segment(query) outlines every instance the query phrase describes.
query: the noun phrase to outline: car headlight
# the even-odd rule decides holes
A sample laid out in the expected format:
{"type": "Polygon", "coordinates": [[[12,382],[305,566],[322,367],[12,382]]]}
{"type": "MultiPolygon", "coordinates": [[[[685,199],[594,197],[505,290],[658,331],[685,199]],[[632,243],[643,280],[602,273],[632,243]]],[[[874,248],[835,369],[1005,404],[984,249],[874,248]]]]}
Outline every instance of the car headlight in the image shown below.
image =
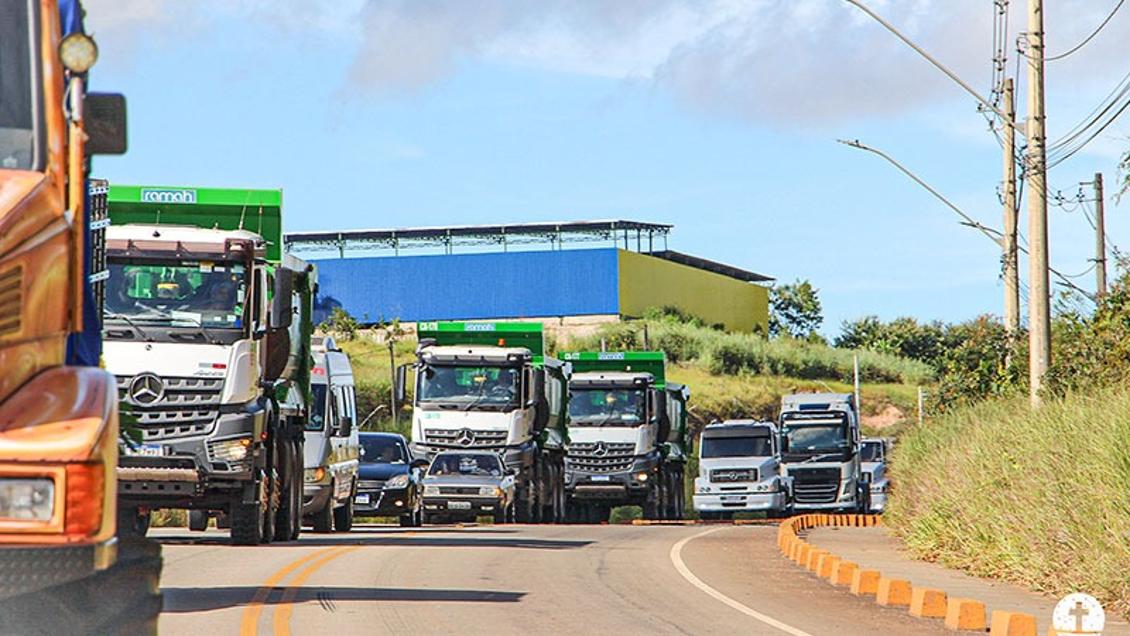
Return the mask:
{"type": "Polygon", "coordinates": [[[502,491],[500,488],[493,486],[481,486],[478,493],[482,496],[488,496],[499,497],[502,495],[502,491]]]}
{"type": "Polygon", "coordinates": [[[304,470],[304,481],[308,483],[318,483],[323,481],[326,475],[326,471],[324,467],[319,467],[315,468],[309,468],[304,470]]]}
{"type": "Polygon", "coordinates": [[[398,489],[406,487],[409,482],[409,476],[406,474],[400,474],[394,476],[385,483],[384,488],[387,489],[398,489]]]}
{"type": "Polygon", "coordinates": [[[430,496],[439,495],[439,489],[437,486],[427,485],[424,489],[424,494],[430,496]]]}
{"type": "Polygon", "coordinates": [[[54,481],[48,478],[0,478],[0,518],[12,520],[46,522],[51,520],[54,510],[54,481]]]}

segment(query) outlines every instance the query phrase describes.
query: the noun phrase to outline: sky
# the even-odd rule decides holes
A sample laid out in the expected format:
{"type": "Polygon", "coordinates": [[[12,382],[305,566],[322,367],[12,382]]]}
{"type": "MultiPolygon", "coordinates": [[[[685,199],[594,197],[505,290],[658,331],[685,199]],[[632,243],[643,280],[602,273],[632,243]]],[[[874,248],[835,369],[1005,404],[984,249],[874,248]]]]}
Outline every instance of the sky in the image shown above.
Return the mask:
{"type": "MultiPolygon", "coordinates": [[[[283,188],[286,231],[348,229],[619,218],[675,224],[669,248],[769,275],[784,283],[807,278],[820,290],[828,336],[838,334],[842,322],[868,315],[954,321],[1003,312],[999,248],[881,158],[837,143],[836,139],[858,139],[892,155],[982,224],[1000,228],[1002,151],[973,98],[845,0],[212,0],[86,0],[88,29],[101,46],[92,89],[125,93],[129,103],[130,149],[125,156],[96,159],[96,174],[117,183],[283,188]]],[[[867,3],[985,95],[993,86],[994,0],[872,0],[867,3]]],[[[1087,117],[1130,72],[1130,9],[1122,10],[1078,52],[1047,64],[1048,138],[1055,144],[1087,117]]],[[[1114,197],[1120,153],[1130,148],[1130,114],[1049,173],[1050,188],[1071,199],[1097,171],[1106,176],[1108,242],[1119,247],[1130,234],[1130,222],[1114,197]]],[[[1081,207],[1075,202],[1049,208],[1052,266],[1071,276],[1093,266],[1095,238],[1081,207]]],[[[1049,4],[1046,20],[1048,55],[1056,56],[1082,41],[1107,17],[1117,0],[1059,0],[1049,4]]],[[[1027,96],[1026,62],[1017,65],[1016,39],[1026,27],[1025,1],[1012,0],[1006,37],[1007,75],[1018,77],[1018,110],[1023,118],[1027,96]]],[[[1092,291],[1095,277],[1089,272],[1073,280],[1092,291]]]]}

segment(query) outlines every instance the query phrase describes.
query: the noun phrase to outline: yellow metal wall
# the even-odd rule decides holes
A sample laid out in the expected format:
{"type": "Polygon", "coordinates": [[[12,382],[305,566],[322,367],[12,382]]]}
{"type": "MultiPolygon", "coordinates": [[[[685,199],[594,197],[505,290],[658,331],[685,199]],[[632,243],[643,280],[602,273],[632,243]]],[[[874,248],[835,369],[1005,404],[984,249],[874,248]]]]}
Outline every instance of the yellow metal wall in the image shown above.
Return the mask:
{"type": "Polygon", "coordinates": [[[766,288],[718,274],[634,252],[619,250],[619,310],[622,315],[636,318],[652,307],[675,306],[711,324],[723,324],[727,330],[751,332],[757,324],[766,332],[768,320],[768,293],[766,288]]]}

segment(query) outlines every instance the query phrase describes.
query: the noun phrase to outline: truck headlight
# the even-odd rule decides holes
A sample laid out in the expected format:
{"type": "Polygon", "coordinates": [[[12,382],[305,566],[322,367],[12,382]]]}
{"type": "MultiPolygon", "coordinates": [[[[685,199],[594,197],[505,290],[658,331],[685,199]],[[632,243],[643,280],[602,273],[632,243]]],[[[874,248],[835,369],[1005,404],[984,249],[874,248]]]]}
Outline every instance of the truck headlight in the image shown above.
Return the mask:
{"type": "Polygon", "coordinates": [[[304,470],[304,481],[307,483],[318,483],[324,480],[326,475],[326,471],[324,467],[319,467],[315,468],[309,468],[304,470]]]}
{"type": "Polygon", "coordinates": [[[409,476],[406,474],[400,474],[391,478],[385,483],[384,488],[389,489],[399,489],[407,486],[409,482],[409,476]]]}
{"type": "Polygon", "coordinates": [[[431,485],[427,485],[424,489],[424,495],[430,496],[434,496],[439,495],[439,487],[431,485]]]}
{"type": "Polygon", "coordinates": [[[636,480],[642,483],[647,481],[649,478],[648,472],[640,472],[635,475],[636,480]]]}
{"type": "Polygon", "coordinates": [[[697,487],[696,492],[702,494],[709,493],[710,491],[710,486],[706,485],[701,485],[697,487]]]}
{"type": "Polygon", "coordinates": [[[247,458],[252,441],[251,438],[246,438],[230,439],[213,442],[209,445],[214,459],[230,463],[242,461],[247,458]]]}
{"type": "Polygon", "coordinates": [[[878,494],[885,494],[887,491],[887,486],[883,484],[875,484],[870,487],[871,493],[878,494]]]}
{"type": "Polygon", "coordinates": [[[47,478],[0,478],[0,518],[24,521],[49,522],[53,517],[55,493],[54,480],[47,478]]]}
{"type": "Polygon", "coordinates": [[[501,497],[502,493],[501,489],[497,487],[491,486],[481,486],[478,493],[482,496],[486,496],[501,497]]]}

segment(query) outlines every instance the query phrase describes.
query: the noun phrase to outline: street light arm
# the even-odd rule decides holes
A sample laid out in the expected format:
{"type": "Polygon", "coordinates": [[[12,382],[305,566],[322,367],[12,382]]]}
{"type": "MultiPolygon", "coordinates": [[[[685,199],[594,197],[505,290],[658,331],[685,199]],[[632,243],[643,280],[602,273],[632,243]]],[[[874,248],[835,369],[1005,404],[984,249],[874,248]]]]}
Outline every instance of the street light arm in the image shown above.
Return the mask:
{"type": "MultiPolygon", "coordinates": [[[[886,160],[941,201],[964,220],[964,224],[977,229],[999,246],[1003,248],[1003,233],[993,228],[985,226],[968,215],[940,193],[889,155],[882,151],[864,144],[858,140],[846,140],[838,139],[839,143],[875,154],[886,160]]],[[[1071,281],[1069,277],[1049,266],[1048,270],[1059,278],[1061,284],[1079,293],[1091,301],[1096,303],[1095,296],[1071,281]]],[[[1028,250],[1018,245],[1017,248],[1021,253],[1028,254],[1028,250]]]]}
{"type": "Polygon", "coordinates": [[[995,105],[981,95],[952,71],[899,31],[891,24],[858,0],[845,0],[865,13],[880,24],[959,85],[982,105],[996,114],[1006,125],[1024,135],[1025,131],[995,105]]]}

